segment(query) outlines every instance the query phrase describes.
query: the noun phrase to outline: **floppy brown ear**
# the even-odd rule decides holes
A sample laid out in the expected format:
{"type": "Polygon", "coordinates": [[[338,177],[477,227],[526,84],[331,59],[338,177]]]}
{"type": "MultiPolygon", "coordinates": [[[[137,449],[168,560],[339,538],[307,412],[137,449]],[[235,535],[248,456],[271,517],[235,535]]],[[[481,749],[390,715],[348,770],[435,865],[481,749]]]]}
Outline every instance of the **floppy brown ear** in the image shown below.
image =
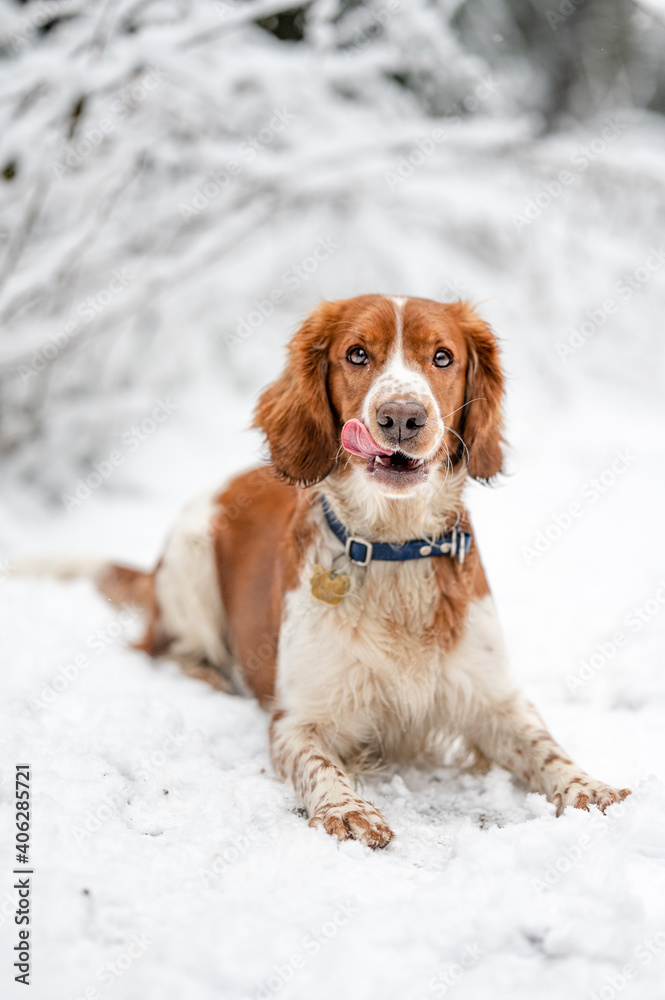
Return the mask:
{"type": "Polygon", "coordinates": [[[464,409],[461,434],[468,449],[468,467],[470,476],[481,481],[488,482],[502,471],[503,464],[502,443],[503,417],[502,413],[503,379],[497,343],[491,328],[481,320],[468,303],[457,303],[458,311],[458,320],[466,336],[468,353],[465,400],[467,404],[464,409]]]}
{"type": "Polygon", "coordinates": [[[254,426],[262,429],[266,436],[274,466],[280,475],[289,480],[304,485],[312,485],[324,478],[334,467],[339,446],[335,416],[328,395],[327,382],[330,327],[335,317],[334,305],[325,303],[301,326],[290,342],[287,365],[280,378],[262,393],[255,410],[254,426]]]}

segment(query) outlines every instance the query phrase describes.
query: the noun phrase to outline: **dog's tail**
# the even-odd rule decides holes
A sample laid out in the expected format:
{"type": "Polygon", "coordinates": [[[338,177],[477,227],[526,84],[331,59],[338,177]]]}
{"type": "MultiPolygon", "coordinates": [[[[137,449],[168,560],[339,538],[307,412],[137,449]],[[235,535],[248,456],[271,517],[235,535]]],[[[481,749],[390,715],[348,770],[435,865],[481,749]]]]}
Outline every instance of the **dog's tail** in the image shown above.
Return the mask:
{"type": "Polygon", "coordinates": [[[153,611],[155,601],[154,590],[154,572],[147,572],[130,567],[114,564],[101,559],[85,557],[46,557],[22,560],[9,565],[6,571],[8,576],[37,577],[50,577],[62,580],[70,580],[78,578],[86,578],[91,580],[102,594],[115,604],[132,603],[148,611],[153,611]]]}

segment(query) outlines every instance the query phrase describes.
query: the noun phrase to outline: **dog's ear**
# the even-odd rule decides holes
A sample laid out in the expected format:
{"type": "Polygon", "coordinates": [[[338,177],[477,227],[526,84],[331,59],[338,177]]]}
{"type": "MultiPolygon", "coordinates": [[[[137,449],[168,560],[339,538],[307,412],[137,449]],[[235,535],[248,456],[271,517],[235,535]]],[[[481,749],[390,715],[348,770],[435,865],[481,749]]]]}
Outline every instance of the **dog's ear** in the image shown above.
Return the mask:
{"type": "Polygon", "coordinates": [[[279,379],[267,388],[260,397],[255,411],[254,426],[262,429],[268,442],[273,463],[278,473],[287,480],[304,485],[312,485],[323,479],[334,467],[339,445],[336,419],[329,399],[327,383],[329,346],[336,315],[335,303],[324,303],[298,330],[289,344],[287,365],[279,379]]]}
{"type": "Polygon", "coordinates": [[[487,483],[501,472],[503,465],[502,442],[503,418],[502,411],[503,389],[503,378],[496,339],[490,327],[482,321],[467,302],[456,303],[458,321],[464,332],[467,343],[468,357],[466,377],[465,405],[461,427],[461,434],[468,449],[468,466],[470,477],[487,483]]]}

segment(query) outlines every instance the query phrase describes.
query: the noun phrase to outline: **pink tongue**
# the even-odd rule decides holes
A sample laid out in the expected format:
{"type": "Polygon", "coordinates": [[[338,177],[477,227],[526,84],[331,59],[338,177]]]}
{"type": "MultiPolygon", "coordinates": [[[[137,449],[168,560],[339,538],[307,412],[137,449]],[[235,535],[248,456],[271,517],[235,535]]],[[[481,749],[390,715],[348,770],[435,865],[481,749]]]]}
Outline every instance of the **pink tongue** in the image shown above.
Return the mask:
{"type": "Polygon", "coordinates": [[[393,455],[392,451],[378,446],[363,423],[356,419],[351,419],[345,423],[342,430],[341,437],[342,444],[345,450],[357,456],[369,459],[378,456],[386,456],[393,455]]]}

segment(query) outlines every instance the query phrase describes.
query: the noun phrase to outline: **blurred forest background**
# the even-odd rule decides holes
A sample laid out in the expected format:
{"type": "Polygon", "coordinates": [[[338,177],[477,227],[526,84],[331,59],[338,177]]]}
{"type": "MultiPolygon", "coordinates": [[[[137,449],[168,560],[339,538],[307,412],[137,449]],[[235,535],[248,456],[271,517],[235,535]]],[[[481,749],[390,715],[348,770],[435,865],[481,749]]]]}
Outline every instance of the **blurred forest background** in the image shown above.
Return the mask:
{"type": "Polygon", "coordinates": [[[4,495],[0,551],[51,544],[34,536],[34,525],[59,523],[63,538],[93,548],[101,522],[135,522],[151,558],[179,503],[258,458],[259,441],[242,435],[259,389],[278,374],[287,338],[316,302],[372,291],[477,300],[502,339],[509,376],[509,435],[521,468],[551,490],[554,458],[563,501],[585,467],[623,441],[647,438],[665,369],[660,319],[665,311],[663,238],[665,171],[665,3],[626,0],[317,0],[294,7],[276,0],[33,0],[0,2],[0,442],[4,495]],[[109,501],[120,505],[112,517],[101,508],[109,501]]]}
{"type": "MultiPolygon", "coordinates": [[[[639,296],[601,335],[565,366],[553,348],[606,299],[623,274],[641,265],[663,232],[665,69],[665,3],[626,0],[318,0],[293,7],[275,0],[32,0],[24,3],[1,0],[0,11],[0,447],[6,475],[31,483],[40,498],[54,500],[165,392],[206,382],[210,391],[249,399],[275,372],[283,343],[296,322],[319,300],[369,291],[490,299],[490,317],[544,368],[551,393],[562,393],[572,368],[611,382],[618,375],[617,353],[629,332],[632,354],[657,350],[659,360],[638,375],[655,380],[663,363],[662,338],[654,338],[645,314],[647,296],[639,296]],[[524,217],[525,208],[568,168],[574,180],[532,219],[524,217]],[[571,165],[571,156],[595,140],[584,165],[571,165]],[[602,140],[607,119],[616,121],[615,138],[602,140]]],[[[621,357],[620,379],[635,377],[634,364],[621,357]]]]}

